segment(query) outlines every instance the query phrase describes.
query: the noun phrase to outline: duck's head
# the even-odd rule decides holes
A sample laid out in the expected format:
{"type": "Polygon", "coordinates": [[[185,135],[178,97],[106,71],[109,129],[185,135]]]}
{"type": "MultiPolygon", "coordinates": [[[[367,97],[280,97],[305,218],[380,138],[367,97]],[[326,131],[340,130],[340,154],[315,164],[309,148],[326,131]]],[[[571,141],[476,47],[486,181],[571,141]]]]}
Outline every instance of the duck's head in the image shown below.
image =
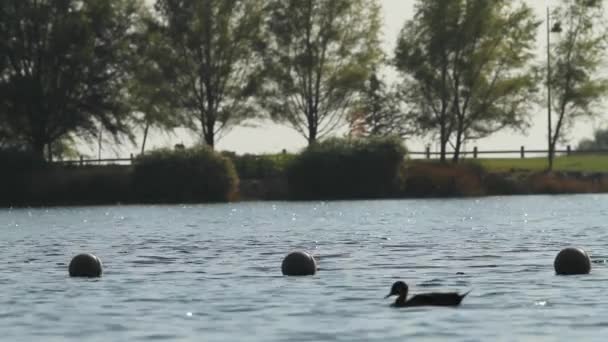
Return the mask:
{"type": "Polygon", "coordinates": [[[408,285],[404,282],[402,281],[398,281],[393,284],[390,293],[384,298],[387,298],[393,296],[400,296],[402,295],[407,296],[408,289],[408,285]]]}

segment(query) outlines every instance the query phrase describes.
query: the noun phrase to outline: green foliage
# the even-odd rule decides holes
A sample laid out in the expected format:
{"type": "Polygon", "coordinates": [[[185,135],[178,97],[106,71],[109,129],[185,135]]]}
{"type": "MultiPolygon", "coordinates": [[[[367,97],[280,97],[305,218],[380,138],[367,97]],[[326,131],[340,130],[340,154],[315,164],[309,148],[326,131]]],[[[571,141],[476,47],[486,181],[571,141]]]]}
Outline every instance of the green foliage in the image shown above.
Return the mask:
{"type": "Polygon", "coordinates": [[[29,193],[27,200],[24,204],[29,205],[93,205],[129,203],[135,199],[132,189],[132,168],[128,166],[107,165],[101,166],[70,166],[56,165],[33,173],[27,188],[29,193]]]}
{"type": "Polygon", "coordinates": [[[238,179],[234,165],[226,158],[206,147],[199,147],[183,150],[159,150],[151,152],[137,158],[134,167],[134,190],[138,201],[149,202],[167,202],[171,203],[192,202],[220,202],[232,199],[237,189],[238,179]]]}
{"type": "Polygon", "coordinates": [[[130,69],[132,76],[128,82],[129,104],[131,108],[131,124],[143,130],[143,136],[141,146],[141,153],[144,153],[148,136],[151,129],[158,128],[164,131],[170,131],[180,126],[185,126],[189,124],[188,116],[182,111],[174,109],[179,107],[179,93],[168,80],[173,68],[171,44],[159,28],[155,17],[147,9],[141,9],[141,19],[137,24],[133,38],[137,58],[131,59],[130,69]]]}
{"type": "Polygon", "coordinates": [[[485,195],[485,191],[482,181],[483,176],[485,172],[480,166],[473,164],[459,164],[449,165],[432,162],[410,162],[406,170],[406,180],[403,194],[407,197],[452,197],[475,196],[485,195]]]}
{"type": "Polygon", "coordinates": [[[578,151],[601,150],[608,150],[608,129],[599,129],[595,131],[593,139],[585,139],[580,142],[577,148],[578,151]]]}
{"type": "Polygon", "coordinates": [[[404,138],[409,135],[413,134],[411,119],[406,111],[401,107],[397,91],[390,89],[386,89],[386,85],[384,81],[380,79],[376,73],[373,73],[369,79],[364,85],[357,108],[349,116],[350,134],[354,136],[397,136],[404,138]]]}
{"type": "Polygon", "coordinates": [[[483,138],[504,128],[519,128],[525,126],[529,109],[533,103],[535,90],[538,81],[537,74],[531,65],[534,53],[537,23],[531,8],[519,1],[505,0],[488,1],[484,0],[418,0],[415,17],[406,23],[400,35],[395,53],[395,65],[404,78],[404,98],[414,110],[419,131],[439,136],[442,154],[441,158],[445,161],[446,147],[449,143],[455,147],[454,160],[458,160],[461,147],[467,140],[483,138]]]}
{"type": "Polygon", "coordinates": [[[5,123],[7,119],[3,117],[3,113],[0,109],[0,149],[6,149],[11,148],[15,146],[21,146],[24,144],[17,140],[16,134],[13,133],[10,127],[3,123],[5,123]]]}
{"type": "MultiPolygon", "coordinates": [[[[79,159],[80,155],[77,148],[78,146],[77,142],[73,135],[65,135],[50,145],[51,149],[50,153],[53,160],[72,160],[79,159]]],[[[47,153],[48,155],[48,148],[47,153]]]]}
{"type": "MultiPolygon", "coordinates": [[[[548,173],[544,172],[546,160],[541,158],[531,159],[522,159],[519,163],[515,160],[510,160],[499,168],[496,163],[504,160],[481,160],[473,163],[443,164],[425,161],[409,161],[407,169],[407,177],[404,195],[414,197],[452,197],[496,195],[556,194],[602,192],[608,191],[608,181],[602,175],[589,173],[597,168],[591,164],[592,158],[586,158],[586,165],[574,165],[582,160],[577,157],[565,157],[557,159],[559,167],[565,172],[555,173],[548,173]],[[572,170],[585,170],[583,172],[572,170]]],[[[604,164],[608,161],[605,157],[604,164]]]]}
{"type": "Polygon", "coordinates": [[[487,173],[483,179],[483,185],[485,188],[486,195],[493,196],[518,195],[530,193],[529,183],[526,179],[527,175],[523,174],[495,173],[487,173]]]}
{"type": "Polygon", "coordinates": [[[22,205],[28,197],[28,188],[32,173],[44,167],[44,161],[32,152],[15,149],[0,149],[0,206],[9,206],[22,205]]]}
{"type": "Polygon", "coordinates": [[[528,191],[537,194],[574,194],[589,193],[606,192],[608,189],[608,185],[603,178],[592,179],[594,178],[581,177],[581,175],[561,175],[542,172],[544,173],[535,174],[531,175],[528,180],[528,191]]]}
{"type": "Polygon", "coordinates": [[[290,195],[296,199],[352,199],[390,197],[397,194],[401,186],[402,169],[406,151],[399,139],[393,138],[342,139],[333,138],[310,146],[293,160],[287,169],[290,195]]]}
{"type": "Polygon", "coordinates": [[[0,150],[0,206],[64,205],[115,204],[121,202],[127,202],[132,199],[131,174],[130,167],[116,166],[70,167],[46,164],[37,154],[31,152],[18,150],[0,150]]]}
{"type": "Polygon", "coordinates": [[[259,155],[248,154],[242,155],[237,155],[233,153],[223,152],[222,154],[231,159],[237,171],[240,180],[251,179],[266,179],[270,178],[281,177],[285,174],[287,166],[296,156],[289,154],[259,155]]]}
{"type": "Polygon", "coordinates": [[[96,134],[100,122],[108,132],[116,135],[127,130],[123,120],[127,112],[124,107],[123,90],[127,72],[125,60],[129,58],[129,30],[132,26],[137,6],[136,0],[99,0],[81,1],[73,0],[55,1],[12,0],[0,2],[0,119],[17,141],[24,143],[41,156],[45,147],[70,134],[89,136],[96,134]]]}
{"type": "Polygon", "coordinates": [[[27,150],[23,150],[15,148],[10,149],[0,149],[0,161],[1,170],[14,170],[14,172],[26,172],[27,170],[31,170],[39,168],[45,165],[45,162],[32,152],[27,150]]]}
{"type": "Polygon", "coordinates": [[[380,6],[377,0],[313,0],[304,2],[297,0],[270,0],[268,7],[269,14],[268,24],[269,36],[263,48],[266,70],[263,97],[264,105],[274,120],[288,123],[312,144],[345,123],[346,116],[356,105],[356,98],[382,55],[380,48],[380,33],[381,27],[380,6]]]}
{"type": "Polygon", "coordinates": [[[253,97],[256,93],[258,77],[261,61],[254,48],[259,45],[263,19],[263,0],[207,0],[203,1],[157,0],[155,7],[160,17],[156,25],[164,41],[170,48],[171,54],[163,58],[166,68],[164,76],[174,90],[177,103],[175,108],[191,115],[192,122],[196,122],[205,143],[213,148],[219,135],[232,127],[253,116],[256,112],[253,97]]]}

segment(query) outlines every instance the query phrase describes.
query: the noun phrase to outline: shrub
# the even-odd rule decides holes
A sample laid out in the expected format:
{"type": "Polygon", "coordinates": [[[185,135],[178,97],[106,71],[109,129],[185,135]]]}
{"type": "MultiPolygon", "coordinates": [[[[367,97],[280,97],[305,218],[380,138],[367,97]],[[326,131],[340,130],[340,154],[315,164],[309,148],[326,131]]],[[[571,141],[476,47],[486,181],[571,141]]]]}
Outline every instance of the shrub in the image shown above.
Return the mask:
{"type": "Polygon", "coordinates": [[[259,155],[246,154],[240,156],[230,152],[222,152],[223,155],[231,159],[237,171],[240,180],[249,179],[263,179],[279,177],[284,175],[287,165],[295,156],[291,154],[259,155]]]}
{"type": "Polygon", "coordinates": [[[290,196],[295,199],[353,199],[391,197],[396,195],[401,185],[401,171],[406,151],[400,141],[394,138],[340,139],[334,138],[311,146],[295,158],[289,165],[287,171],[290,196]]]}
{"type": "Polygon", "coordinates": [[[529,190],[520,174],[516,173],[489,173],[483,178],[483,182],[487,195],[511,195],[526,194],[529,190]]]}
{"type": "Polygon", "coordinates": [[[538,194],[566,194],[587,193],[591,193],[597,191],[594,189],[599,189],[599,186],[594,186],[593,182],[587,180],[568,177],[561,177],[554,174],[550,174],[538,173],[540,174],[531,175],[528,180],[531,191],[538,194]]]}
{"type": "Polygon", "coordinates": [[[485,193],[484,187],[482,183],[482,179],[485,172],[479,165],[473,164],[443,164],[435,162],[428,162],[416,161],[410,163],[406,170],[407,174],[405,184],[404,195],[414,197],[441,197],[480,196],[485,193]]]}
{"type": "Polygon", "coordinates": [[[31,193],[28,205],[78,205],[111,204],[130,202],[132,198],[131,167],[118,165],[90,166],[81,167],[57,165],[34,173],[30,181],[31,193]]]}
{"type": "Polygon", "coordinates": [[[34,172],[40,169],[44,168],[45,162],[33,153],[27,151],[16,149],[4,149],[0,151],[0,206],[10,206],[23,205],[28,200],[30,189],[30,180],[34,172]]]}
{"type": "Polygon", "coordinates": [[[205,147],[193,148],[173,151],[165,149],[151,152],[135,159],[133,180],[135,194],[139,202],[162,202],[169,203],[192,202],[219,202],[231,200],[236,193],[238,178],[234,166],[231,161],[210,149],[205,147]]]}

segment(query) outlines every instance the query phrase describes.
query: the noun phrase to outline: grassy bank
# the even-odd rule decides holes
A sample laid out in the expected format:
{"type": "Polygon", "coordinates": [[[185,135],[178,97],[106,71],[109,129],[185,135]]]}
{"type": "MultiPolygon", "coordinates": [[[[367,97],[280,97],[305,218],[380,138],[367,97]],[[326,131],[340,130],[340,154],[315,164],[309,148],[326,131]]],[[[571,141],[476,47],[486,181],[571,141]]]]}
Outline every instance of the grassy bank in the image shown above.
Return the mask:
{"type": "MultiPolygon", "coordinates": [[[[546,173],[546,158],[510,159],[480,159],[472,161],[466,161],[456,165],[450,163],[443,165],[435,161],[405,159],[403,163],[377,162],[362,160],[357,161],[356,152],[345,153],[344,146],[338,148],[316,148],[315,157],[301,174],[307,175],[307,179],[300,189],[294,189],[288,182],[289,165],[295,160],[302,159],[303,155],[288,155],[279,157],[280,165],[265,168],[273,170],[272,176],[248,178],[252,172],[238,172],[241,179],[241,199],[275,200],[288,199],[385,198],[438,198],[507,195],[599,193],[608,192],[608,156],[600,155],[577,155],[558,157],[555,162],[555,172],[546,173]],[[355,189],[379,178],[392,182],[388,191],[385,184],[375,183],[372,187],[377,191],[384,186],[384,192],[379,195],[357,193],[355,189]],[[385,173],[386,177],[375,175],[368,170],[356,176],[365,167],[357,166],[370,164],[393,165],[386,170],[399,170],[399,173],[385,173]],[[355,172],[346,172],[354,168],[355,172]],[[354,158],[349,161],[343,158],[354,158]]],[[[278,156],[256,156],[265,163],[278,156]]]]}
{"type": "MultiPolygon", "coordinates": [[[[579,172],[608,172],[608,155],[580,154],[579,155],[563,156],[555,158],[554,163],[554,171],[579,172]]],[[[547,167],[548,164],[546,156],[541,158],[511,159],[479,159],[474,161],[490,172],[505,172],[514,170],[518,170],[532,172],[543,172],[547,167]]]]}
{"type": "Polygon", "coordinates": [[[460,197],[506,195],[557,194],[600,193],[608,192],[608,173],[573,171],[568,169],[547,173],[543,168],[527,170],[521,167],[487,168],[478,162],[468,162],[455,165],[424,161],[411,161],[406,171],[407,179],[403,194],[407,197],[460,197]]]}

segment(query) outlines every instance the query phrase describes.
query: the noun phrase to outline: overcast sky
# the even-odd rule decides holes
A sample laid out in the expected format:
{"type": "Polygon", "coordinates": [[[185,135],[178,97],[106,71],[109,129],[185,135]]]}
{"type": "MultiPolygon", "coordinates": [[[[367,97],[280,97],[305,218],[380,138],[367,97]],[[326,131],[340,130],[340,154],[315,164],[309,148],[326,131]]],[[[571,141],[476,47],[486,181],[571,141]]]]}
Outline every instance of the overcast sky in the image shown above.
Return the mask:
{"type": "MultiPolygon", "coordinates": [[[[278,152],[284,148],[294,152],[305,146],[305,140],[290,128],[268,123],[255,127],[235,128],[218,143],[218,149],[236,151],[240,153],[255,153],[278,152]]],[[[470,149],[474,143],[482,150],[493,149],[517,149],[523,145],[530,149],[546,149],[547,114],[545,108],[539,108],[537,113],[533,115],[533,126],[526,134],[506,132],[469,144],[470,149]]],[[[380,0],[383,6],[384,22],[384,44],[386,51],[390,54],[394,46],[398,34],[405,21],[412,17],[413,0],[380,0]]],[[[152,134],[150,147],[171,146],[177,143],[193,144],[195,138],[192,134],[181,132],[169,137],[156,132],[152,134]]],[[[606,117],[594,122],[583,122],[577,125],[570,136],[572,144],[575,145],[581,138],[591,136],[594,129],[606,124],[606,117]]],[[[547,5],[551,5],[557,1],[532,0],[526,1],[535,8],[539,17],[544,18],[547,5]]],[[[419,150],[428,142],[415,139],[406,141],[406,145],[411,149],[419,150]]],[[[539,29],[539,57],[546,46],[546,41],[543,34],[544,26],[539,29]]],[[[106,151],[104,155],[112,155],[112,151],[106,151]]],[[[135,147],[132,151],[138,151],[135,147]]]]}

